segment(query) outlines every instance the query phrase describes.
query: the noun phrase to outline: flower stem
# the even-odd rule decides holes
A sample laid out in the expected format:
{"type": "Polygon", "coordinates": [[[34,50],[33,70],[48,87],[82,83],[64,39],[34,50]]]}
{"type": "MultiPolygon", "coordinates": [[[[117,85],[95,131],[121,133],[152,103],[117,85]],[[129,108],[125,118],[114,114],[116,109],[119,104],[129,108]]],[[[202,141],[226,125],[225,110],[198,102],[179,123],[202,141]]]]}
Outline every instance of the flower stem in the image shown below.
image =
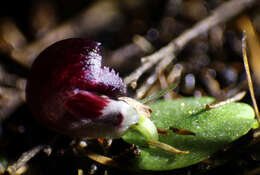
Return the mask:
{"type": "Polygon", "coordinates": [[[159,138],[157,129],[153,122],[147,117],[141,116],[140,117],[138,124],[132,126],[132,128],[136,130],[142,134],[146,139],[148,141],[158,141],[159,138]]]}

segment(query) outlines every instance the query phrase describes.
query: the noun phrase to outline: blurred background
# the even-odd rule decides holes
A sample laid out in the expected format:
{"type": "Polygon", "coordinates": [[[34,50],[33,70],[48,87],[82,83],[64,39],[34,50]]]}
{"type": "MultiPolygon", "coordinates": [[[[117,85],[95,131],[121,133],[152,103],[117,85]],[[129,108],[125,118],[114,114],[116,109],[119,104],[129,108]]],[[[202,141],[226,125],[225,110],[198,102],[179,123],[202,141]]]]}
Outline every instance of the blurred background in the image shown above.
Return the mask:
{"type": "MultiPolygon", "coordinates": [[[[10,0],[2,2],[0,9],[0,120],[0,172],[3,172],[7,165],[14,162],[25,152],[38,145],[52,143],[52,155],[41,152],[20,169],[16,174],[80,174],[79,169],[83,170],[84,174],[137,174],[115,169],[95,163],[86,157],[77,155],[73,152],[72,139],[54,133],[41,126],[30,114],[25,103],[24,91],[28,72],[33,61],[43,49],[58,40],[75,37],[80,37],[102,42],[103,64],[114,68],[122,77],[126,77],[142,64],[140,58],[155,52],[167,44],[200,21],[211,15],[213,10],[228,1],[224,0],[76,0],[72,1],[64,0],[10,0]]],[[[251,7],[237,14],[226,22],[211,28],[188,43],[162,68],[158,66],[154,66],[143,74],[138,81],[135,89],[129,87],[129,96],[140,99],[146,97],[169,85],[178,80],[179,84],[175,90],[163,97],[167,99],[179,98],[183,96],[212,96],[220,100],[230,97],[243,90],[248,90],[246,76],[243,65],[241,46],[241,31],[246,30],[248,39],[248,49],[256,96],[258,102],[260,97],[260,46],[259,42],[260,24],[260,3],[256,0],[251,7]]],[[[259,165],[260,158],[256,150],[252,150],[241,154],[240,158],[216,167],[207,162],[184,169],[158,173],[155,174],[215,174],[226,171],[236,174],[258,174],[254,171],[259,165]]],[[[128,146],[118,140],[112,145],[111,152],[121,150],[128,146]]],[[[101,143],[96,140],[89,144],[100,145],[99,152],[105,152],[101,143]]],[[[248,93],[243,101],[252,104],[248,93]]],[[[139,174],[153,174],[153,172],[143,172],[139,174]]]]}

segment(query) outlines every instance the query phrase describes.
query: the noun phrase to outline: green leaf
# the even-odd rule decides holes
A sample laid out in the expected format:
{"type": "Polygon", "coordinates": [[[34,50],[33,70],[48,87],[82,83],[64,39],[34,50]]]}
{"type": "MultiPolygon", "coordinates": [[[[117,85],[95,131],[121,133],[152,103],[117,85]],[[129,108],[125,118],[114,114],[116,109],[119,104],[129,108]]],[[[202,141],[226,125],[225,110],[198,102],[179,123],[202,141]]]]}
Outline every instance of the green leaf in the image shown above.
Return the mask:
{"type": "Polygon", "coordinates": [[[134,160],[133,162],[136,168],[147,170],[167,170],[185,167],[199,162],[209,157],[210,155],[219,150],[246,133],[256,124],[256,120],[254,118],[254,111],[249,105],[242,103],[232,103],[208,110],[205,109],[205,104],[209,104],[215,101],[213,98],[207,97],[203,97],[201,98],[184,98],[176,100],[166,101],[160,101],[151,105],[152,111],[152,120],[158,128],[168,131],[170,135],[159,134],[159,140],[176,148],[184,151],[188,151],[191,153],[183,155],[171,153],[155,147],[147,146],[145,139],[141,134],[136,131],[130,131],[122,137],[126,142],[139,145],[141,149],[141,156],[134,160]],[[186,135],[179,135],[173,132],[168,128],[171,126],[195,132],[196,136],[186,135]]]}

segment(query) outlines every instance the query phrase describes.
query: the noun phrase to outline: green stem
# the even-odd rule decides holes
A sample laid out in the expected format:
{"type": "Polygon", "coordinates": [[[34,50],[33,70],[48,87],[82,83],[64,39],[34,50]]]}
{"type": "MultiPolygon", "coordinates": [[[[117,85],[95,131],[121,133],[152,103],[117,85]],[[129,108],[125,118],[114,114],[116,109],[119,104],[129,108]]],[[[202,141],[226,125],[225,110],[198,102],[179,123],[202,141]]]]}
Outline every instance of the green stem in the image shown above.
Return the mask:
{"type": "Polygon", "coordinates": [[[138,124],[132,126],[132,128],[136,130],[142,134],[146,139],[148,141],[158,141],[159,138],[157,129],[153,122],[147,117],[141,116],[140,117],[138,124]]]}

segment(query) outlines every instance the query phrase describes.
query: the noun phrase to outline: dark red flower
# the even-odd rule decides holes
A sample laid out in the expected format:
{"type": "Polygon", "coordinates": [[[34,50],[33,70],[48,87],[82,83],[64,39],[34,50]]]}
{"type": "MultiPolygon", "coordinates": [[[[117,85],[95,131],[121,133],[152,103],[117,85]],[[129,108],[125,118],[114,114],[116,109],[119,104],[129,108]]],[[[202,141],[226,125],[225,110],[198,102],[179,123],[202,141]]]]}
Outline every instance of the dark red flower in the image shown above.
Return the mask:
{"type": "Polygon", "coordinates": [[[126,94],[126,87],[122,80],[115,71],[105,67],[102,68],[101,63],[102,59],[99,48],[100,43],[84,39],[67,39],[56,43],[47,48],[37,57],[31,68],[28,79],[26,90],[26,97],[28,105],[34,116],[48,127],[61,133],[75,137],[108,138],[120,137],[132,125],[138,122],[139,116],[135,110],[126,103],[116,99],[126,94]]]}

